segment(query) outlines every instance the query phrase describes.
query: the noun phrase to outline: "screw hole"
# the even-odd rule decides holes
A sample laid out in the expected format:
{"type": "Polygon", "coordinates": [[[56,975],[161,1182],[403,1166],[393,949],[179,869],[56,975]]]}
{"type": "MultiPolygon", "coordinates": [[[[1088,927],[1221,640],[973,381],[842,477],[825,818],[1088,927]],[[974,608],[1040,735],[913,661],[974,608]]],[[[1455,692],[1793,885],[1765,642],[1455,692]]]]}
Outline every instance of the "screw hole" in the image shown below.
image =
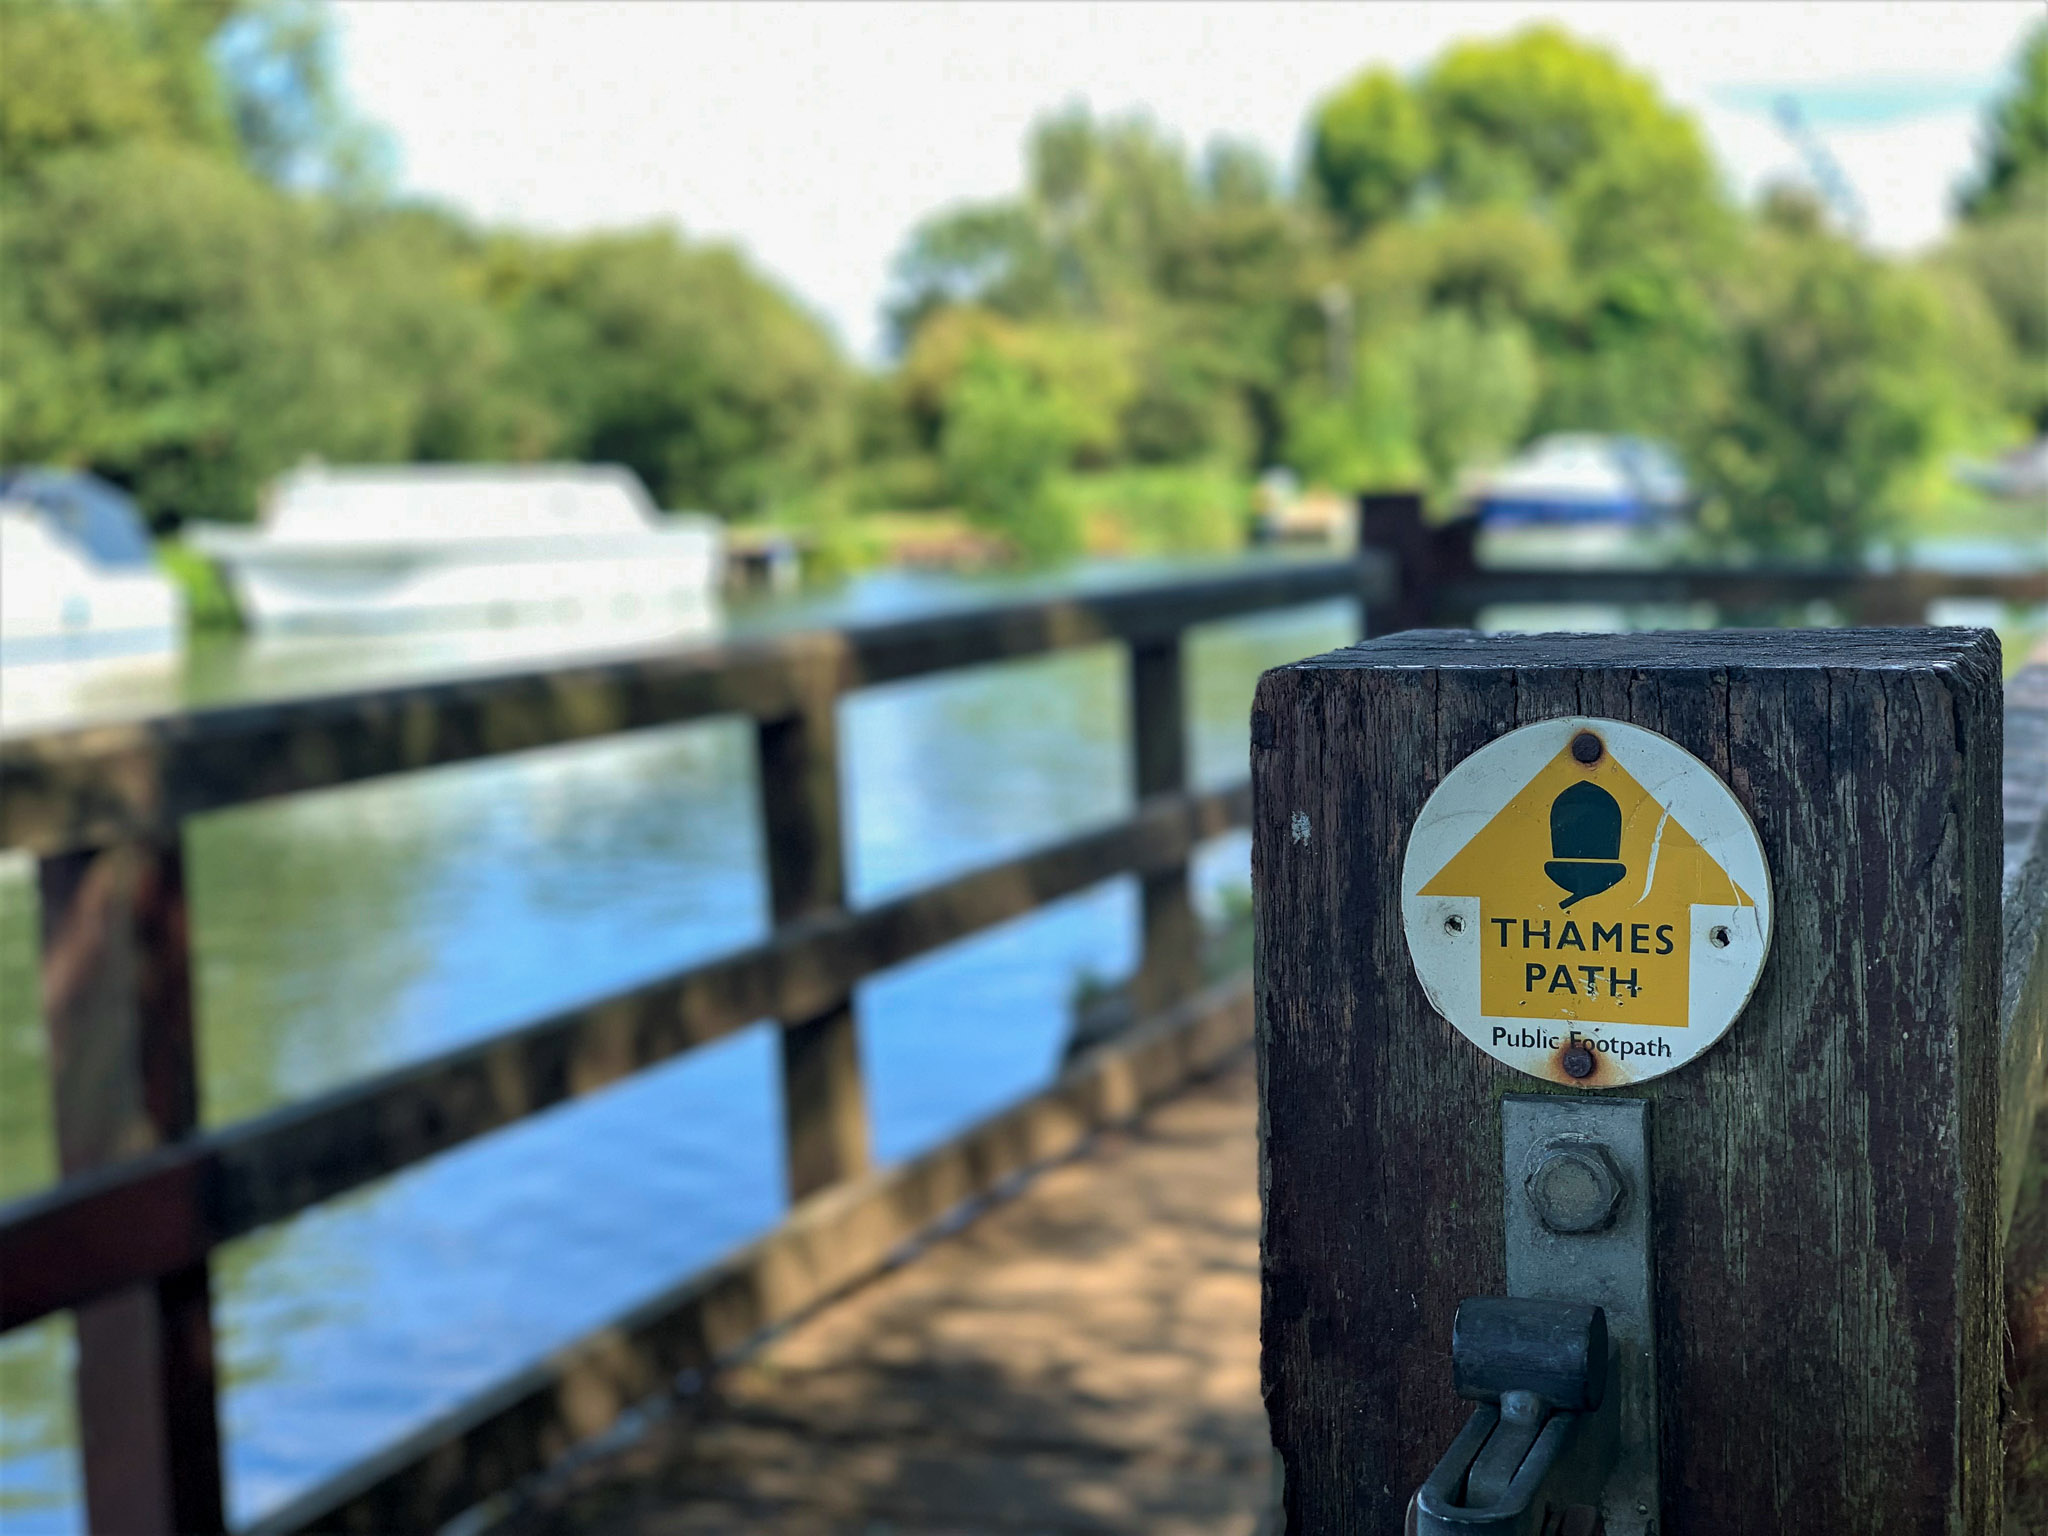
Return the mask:
{"type": "Polygon", "coordinates": [[[1718,925],[1710,929],[1708,937],[1711,944],[1716,948],[1726,949],[1733,939],[1728,927],[1718,925]]]}
{"type": "Polygon", "coordinates": [[[1451,914],[1444,919],[1443,926],[1446,933],[1453,935],[1463,934],[1465,927],[1465,922],[1461,915],[1451,914]]]}

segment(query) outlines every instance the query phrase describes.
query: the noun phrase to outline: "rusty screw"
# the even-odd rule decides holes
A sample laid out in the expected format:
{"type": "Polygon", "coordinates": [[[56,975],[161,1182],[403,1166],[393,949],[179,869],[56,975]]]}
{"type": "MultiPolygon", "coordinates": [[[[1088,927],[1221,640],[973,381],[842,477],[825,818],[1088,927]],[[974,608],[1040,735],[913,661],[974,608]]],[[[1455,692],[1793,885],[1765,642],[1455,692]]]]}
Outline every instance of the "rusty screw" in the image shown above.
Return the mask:
{"type": "Polygon", "coordinates": [[[1539,1151],[1525,1179],[1525,1190],[1538,1217],[1550,1232],[1567,1235],[1598,1231],[1612,1224],[1624,1198],[1625,1185],[1620,1172],[1603,1144],[1587,1142],[1552,1142],[1539,1151]]]}
{"type": "Polygon", "coordinates": [[[1581,1044],[1572,1044],[1561,1054],[1561,1064],[1568,1075],[1576,1079],[1583,1079],[1592,1075],[1597,1065],[1595,1057],[1589,1048],[1581,1044]]]}
{"type": "Polygon", "coordinates": [[[1583,765],[1592,765],[1600,759],[1604,750],[1604,746],[1600,738],[1592,731],[1582,731],[1575,735],[1571,743],[1571,752],[1574,760],[1583,765]]]}

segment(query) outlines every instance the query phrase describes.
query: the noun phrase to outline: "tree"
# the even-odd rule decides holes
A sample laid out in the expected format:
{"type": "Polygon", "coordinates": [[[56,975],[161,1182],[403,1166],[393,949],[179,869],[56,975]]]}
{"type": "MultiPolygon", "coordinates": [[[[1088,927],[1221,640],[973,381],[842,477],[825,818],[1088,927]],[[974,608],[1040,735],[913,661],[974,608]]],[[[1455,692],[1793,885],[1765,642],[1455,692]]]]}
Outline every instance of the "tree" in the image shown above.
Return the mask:
{"type": "Polygon", "coordinates": [[[1047,561],[1077,552],[1081,533],[1072,505],[1058,494],[1053,478],[1069,461],[1076,443],[1076,424],[1069,406],[1024,364],[982,343],[970,350],[948,406],[941,454],[948,477],[970,517],[1011,541],[1027,558],[1047,561]]]}
{"type": "Polygon", "coordinates": [[[1960,204],[1965,219],[1938,256],[1939,265],[1972,283],[1999,319],[2012,355],[2004,374],[2006,407],[2031,421],[2035,432],[2048,431],[2048,143],[2048,23],[2031,33],[2016,64],[2014,84],[1989,113],[1980,171],[1960,204]]]}
{"type": "Polygon", "coordinates": [[[2017,61],[2012,86],[1991,110],[1986,126],[1982,169],[1961,202],[1966,217],[1983,220],[2013,210],[2026,201],[2030,183],[2037,199],[2041,182],[2048,181],[2048,23],[2042,23],[2030,34],[2017,61]]]}
{"type": "Polygon", "coordinates": [[[1824,226],[1810,199],[1779,193],[1755,232],[1729,290],[1734,377],[1719,409],[1698,438],[1694,458],[1710,492],[1710,523],[1754,547],[1851,557],[1894,529],[1939,472],[1941,452],[1954,440],[1962,396],[1950,371],[1940,295],[1920,273],[1884,262],[1824,226]]]}
{"type": "Polygon", "coordinates": [[[1399,76],[1384,68],[1372,68],[1360,74],[1315,110],[1310,131],[1309,169],[1317,194],[1352,239],[1408,211],[1419,188],[1437,167],[1439,146],[1421,103],[1399,76]]]}
{"type": "Polygon", "coordinates": [[[219,154],[232,153],[233,131],[207,51],[208,40],[232,13],[232,0],[130,0],[126,3],[79,4],[77,0],[14,0],[0,8],[0,178],[20,178],[46,158],[77,149],[109,149],[139,141],[172,142],[219,154]]]}
{"type": "Polygon", "coordinates": [[[734,513],[757,509],[844,462],[849,429],[846,372],[824,330],[726,246],[689,246],[671,230],[657,228],[562,243],[502,239],[492,248],[487,283],[509,324],[524,384],[561,424],[560,453],[633,467],[664,504],[734,513]]]}
{"type": "Polygon", "coordinates": [[[0,229],[0,323],[9,341],[0,351],[0,444],[7,458],[90,466],[128,488],[158,517],[248,517],[262,482],[308,454],[371,460],[396,457],[405,442],[402,416],[375,387],[367,355],[347,324],[345,298],[321,252],[313,220],[231,162],[176,144],[137,142],[115,150],[70,152],[43,162],[31,184],[12,187],[0,229]]]}
{"type": "Polygon", "coordinates": [[[381,136],[350,113],[339,90],[335,42],[320,0],[242,0],[213,36],[211,51],[244,161],[259,174],[281,187],[368,199],[376,195],[385,181],[391,153],[381,136]]]}

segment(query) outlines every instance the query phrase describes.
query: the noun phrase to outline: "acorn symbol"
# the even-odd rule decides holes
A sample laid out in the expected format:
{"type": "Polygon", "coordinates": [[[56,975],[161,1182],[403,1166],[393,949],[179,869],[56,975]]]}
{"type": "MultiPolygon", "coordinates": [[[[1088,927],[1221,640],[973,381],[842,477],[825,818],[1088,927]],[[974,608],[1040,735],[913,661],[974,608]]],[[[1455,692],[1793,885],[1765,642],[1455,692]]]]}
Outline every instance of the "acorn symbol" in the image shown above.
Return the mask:
{"type": "Polygon", "coordinates": [[[1553,858],[1543,866],[1550,880],[1571,894],[1560,904],[1562,910],[1610,888],[1624,878],[1628,868],[1618,860],[1622,830],[1621,810],[1613,795],[1592,782],[1582,781],[1565,788],[1553,802],[1550,813],[1553,858]]]}

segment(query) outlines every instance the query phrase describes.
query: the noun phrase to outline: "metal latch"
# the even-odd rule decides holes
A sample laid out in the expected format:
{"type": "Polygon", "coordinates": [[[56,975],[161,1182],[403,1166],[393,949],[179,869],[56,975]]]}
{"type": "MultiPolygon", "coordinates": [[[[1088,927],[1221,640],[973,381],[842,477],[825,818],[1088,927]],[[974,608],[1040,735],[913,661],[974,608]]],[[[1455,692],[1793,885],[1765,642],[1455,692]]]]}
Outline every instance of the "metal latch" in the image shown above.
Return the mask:
{"type": "Polygon", "coordinates": [[[1547,1300],[1488,1297],[1463,1301],[1454,1324],[1452,1354],[1457,1395],[1481,1404],[1411,1503],[1410,1536],[1591,1536],[1600,1530],[1597,1503],[1614,1458],[1614,1400],[1608,1389],[1610,1354],[1604,1313],[1598,1307],[1547,1300]]]}
{"type": "Polygon", "coordinates": [[[1454,1383],[1460,1396],[1482,1403],[1410,1504],[1410,1536],[1655,1536],[1658,1505],[1658,1431],[1651,1274],[1648,1105],[1645,1101],[1530,1095],[1504,1098],[1502,1111],[1507,1297],[1467,1299],[1459,1308],[1452,1340],[1454,1383]]]}

